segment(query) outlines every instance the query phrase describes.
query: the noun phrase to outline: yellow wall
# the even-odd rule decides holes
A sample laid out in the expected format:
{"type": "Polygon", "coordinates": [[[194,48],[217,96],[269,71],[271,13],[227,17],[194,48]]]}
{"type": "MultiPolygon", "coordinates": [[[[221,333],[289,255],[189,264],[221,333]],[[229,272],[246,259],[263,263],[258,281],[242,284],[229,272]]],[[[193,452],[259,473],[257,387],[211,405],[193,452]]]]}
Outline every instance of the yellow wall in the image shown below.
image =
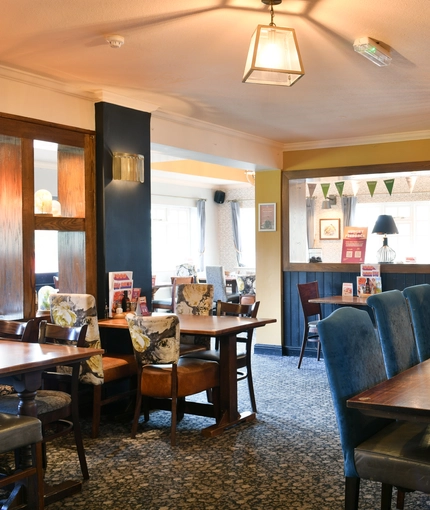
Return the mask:
{"type": "Polygon", "coordinates": [[[282,271],[281,240],[281,170],[257,172],[256,177],[255,197],[257,230],[256,235],[256,290],[257,298],[260,302],[259,317],[277,318],[277,322],[257,330],[257,344],[282,345],[282,271]],[[276,203],[276,232],[258,232],[258,203],[276,203]]]}
{"type": "Polygon", "coordinates": [[[384,143],[379,144],[339,147],[298,151],[284,152],[283,165],[283,170],[298,170],[339,167],[410,162],[425,161],[430,160],[430,140],[421,140],[384,143]]]}

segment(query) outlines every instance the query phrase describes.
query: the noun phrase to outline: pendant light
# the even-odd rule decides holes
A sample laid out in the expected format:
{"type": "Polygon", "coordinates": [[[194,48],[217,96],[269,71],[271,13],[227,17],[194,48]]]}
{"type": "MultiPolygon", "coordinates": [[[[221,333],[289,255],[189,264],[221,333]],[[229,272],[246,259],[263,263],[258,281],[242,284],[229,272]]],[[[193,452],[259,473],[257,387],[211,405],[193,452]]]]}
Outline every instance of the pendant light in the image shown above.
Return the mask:
{"type": "Polygon", "coordinates": [[[294,28],[289,28],[277,27],[273,21],[274,15],[273,6],[281,4],[283,0],[260,0],[266,5],[270,5],[271,21],[269,25],[258,25],[252,37],[242,82],[273,85],[291,86],[304,75],[304,71],[299,51],[294,28]]]}

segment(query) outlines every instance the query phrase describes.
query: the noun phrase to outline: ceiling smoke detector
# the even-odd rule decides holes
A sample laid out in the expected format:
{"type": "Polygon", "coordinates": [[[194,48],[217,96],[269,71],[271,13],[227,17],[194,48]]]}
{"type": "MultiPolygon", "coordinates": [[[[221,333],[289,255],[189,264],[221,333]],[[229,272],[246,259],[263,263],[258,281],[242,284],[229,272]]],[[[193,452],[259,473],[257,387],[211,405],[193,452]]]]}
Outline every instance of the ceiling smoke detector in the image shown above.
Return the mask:
{"type": "Polygon", "coordinates": [[[108,35],[110,36],[106,36],[106,40],[112,48],[120,48],[124,43],[124,37],[123,37],[119,35],[108,35]]]}

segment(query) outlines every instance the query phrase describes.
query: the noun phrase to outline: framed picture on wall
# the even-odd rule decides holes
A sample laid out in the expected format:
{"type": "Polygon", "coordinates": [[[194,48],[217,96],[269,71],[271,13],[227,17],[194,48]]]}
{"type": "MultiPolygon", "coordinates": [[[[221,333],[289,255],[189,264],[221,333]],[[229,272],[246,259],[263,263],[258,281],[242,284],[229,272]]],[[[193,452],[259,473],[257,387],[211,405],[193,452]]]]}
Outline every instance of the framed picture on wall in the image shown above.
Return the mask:
{"type": "Polygon", "coordinates": [[[276,203],[260,203],[258,206],[259,219],[258,230],[261,231],[265,231],[272,232],[276,231],[276,203]]]}
{"type": "Polygon", "coordinates": [[[340,240],[340,218],[334,219],[320,219],[320,240],[340,240]]]}

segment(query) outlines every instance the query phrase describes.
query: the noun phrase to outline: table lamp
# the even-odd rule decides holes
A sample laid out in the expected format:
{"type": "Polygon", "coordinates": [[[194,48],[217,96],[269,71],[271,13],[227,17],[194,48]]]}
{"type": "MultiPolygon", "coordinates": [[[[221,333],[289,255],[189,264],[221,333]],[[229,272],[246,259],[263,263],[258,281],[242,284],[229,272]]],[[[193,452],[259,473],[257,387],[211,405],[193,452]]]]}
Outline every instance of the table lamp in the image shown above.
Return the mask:
{"type": "Polygon", "coordinates": [[[399,233],[396,225],[392,216],[390,215],[379,215],[376,222],[372,232],[379,235],[383,235],[383,244],[381,248],[377,251],[377,258],[379,263],[391,263],[395,260],[396,253],[393,249],[388,246],[388,242],[387,235],[395,234],[399,233]]]}

